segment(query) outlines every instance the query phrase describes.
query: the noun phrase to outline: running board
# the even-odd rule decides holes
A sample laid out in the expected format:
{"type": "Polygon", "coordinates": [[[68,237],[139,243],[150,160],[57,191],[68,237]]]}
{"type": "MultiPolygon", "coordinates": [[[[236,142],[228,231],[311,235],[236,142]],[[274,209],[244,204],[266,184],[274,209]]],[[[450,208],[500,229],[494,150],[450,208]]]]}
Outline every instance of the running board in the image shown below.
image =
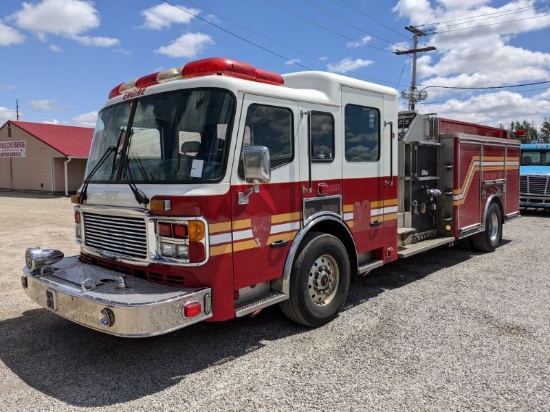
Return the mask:
{"type": "Polygon", "coordinates": [[[285,294],[275,292],[271,292],[270,294],[257,300],[242,305],[235,308],[235,313],[236,317],[241,317],[252,313],[264,308],[275,304],[285,300],[288,298],[285,294]]]}
{"type": "Polygon", "coordinates": [[[359,274],[364,275],[368,274],[371,271],[379,267],[383,266],[384,263],[383,260],[373,260],[375,261],[371,261],[366,264],[362,266],[359,266],[358,270],[359,274]]]}
{"type": "Polygon", "coordinates": [[[398,253],[398,258],[406,258],[429,250],[440,246],[449,244],[455,241],[455,237],[447,237],[443,238],[438,238],[425,240],[420,242],[401,247],[399,248],[398,253]]]}

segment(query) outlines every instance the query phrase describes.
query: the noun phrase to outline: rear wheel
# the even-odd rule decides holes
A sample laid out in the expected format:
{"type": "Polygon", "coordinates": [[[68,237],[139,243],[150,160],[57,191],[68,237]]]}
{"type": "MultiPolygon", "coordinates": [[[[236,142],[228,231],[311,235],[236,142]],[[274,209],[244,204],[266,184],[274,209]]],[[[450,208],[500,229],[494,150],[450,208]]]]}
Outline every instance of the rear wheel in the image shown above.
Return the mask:
{"type": "Polygon", "coordinates": [[[472,242],[475,250],[487,252],[492,252],[500,243],[502,239],[502,221],[500,209],[496,203],[491,203],[487,211],[487,214],[485,220],[485,231],[477,234],[472,237],[472,242]]]}
{"type": "Polygon", "coordinates": [[[290,282],[290,298],[280,304],[283,313],[290,319],[303,325],[315,327],[325,324],[335,318],[345,302],[349,288],[350,278],[350,266],[347,251],[341,242],[335,237],[329,234],[309,233],[304,240],[304,245],[297,257],[292,270],[290,282]]]}

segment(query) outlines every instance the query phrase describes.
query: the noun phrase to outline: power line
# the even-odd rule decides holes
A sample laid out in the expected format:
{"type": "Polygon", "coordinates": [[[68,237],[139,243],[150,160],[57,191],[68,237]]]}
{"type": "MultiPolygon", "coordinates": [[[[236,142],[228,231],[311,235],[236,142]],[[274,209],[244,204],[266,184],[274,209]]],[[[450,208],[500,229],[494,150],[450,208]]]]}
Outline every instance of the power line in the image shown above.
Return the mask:
{"type": "Polygon", "coordinates": [[[479,87],[463,87],[453,86],[431,85],[418,85],[425,88],[442,88],[446,89],[467,90],[479,90],[498,89],[513,88],[544,84],[550,83],[550,81],[539,81],[541,82],[536,82],[520,84],[510,85],[493,86],[479,87]]]}
{"type": "MultiPolygon", "coordinates": [[[[351,38],[343,34],[329,28],[318,23],[313,20],[303,16],[277,3],[272,0],[268,0],[269,2],[295,16],[323,29],[353,42],[358,42],[360,43],[357,39],[351,38]]],[[[378,50],[390,53],[392,51],[368,44],[365,44],[366,47],[370,47],[378,50]]]]}
{"type": "MultiPolygon", "coordinates": [[[[181,10],[206,23],[211,25],[222,31],[262,50],[282,59],[286,61],[291,61],[291,59],[287,57],[281,55],[260,45],[245,38],[237,34],[223,28],[193,13],[186,9],[167,0],[163,0],[163,2],[168,4],[181,10]]],[[[295,64],[308,70],[312,70],[310,68],[301,64],[297,62],[295,64]]]]}
{"type": "MultiPolygon", "coordinates": [[[[165,3],[178,8],[197,18],[202,21],[207,23],[221,30],[247,42],[248,43],[267,51],[274,55],[299,66],[307,70],[313,70],[313,69],[273,52],[266,48],[244,38],[244,37],[237,35],[230,31],[221,27],[186,10],[174,4],[167,0],[163,0],[165,3]]],[[[241,28],[287,49],[307,57],[311,59],[326,65],[325,61],[307,54],[301,51],[288,46],[250,29],[236,22],[225,17],[221,17],[225,20],[241,28]]],[[[349,70],[342,69],[343,72],[349,75],[355,75],[355,76],[387,84],[393,84],[391,81],[383,80],[368,76],[349,70]]],[[[220,14],[214,11],[210,10],[191,0],[187,0],[187,2],[192,4],[215,15],[220,16],[220,14]]],[[[353,39],[349,40],[358,41],[353,39]]]]}
{"type": "Polygon", "coordinates": [[[402,37],[406,38],[408,41],[408,37],[388,26],[370,16],[362,10],[358,8],[346,0],[341,0],[345,3],[352,8],[360,13],[364,16],[380,25],[402,37]]]}
{"type": "MultiPolygon", "coordinates": [[[[325,64],[325,61],[310,55],[304,52],[286,45],[278,41],[268,37],[249,28],[248,28],[241,24],[224,16],[222,19],[227,21],[237,26],[242,29],[271,42],[276,44],[289,50],[307,57],[312,60],[325,64]]],[[[191,0],[186,0],[187,3],[190,3],[216,16],[220,16],[220,14],[212,10],[207,9],[206,7],[191,0]]]]}
{"type": "MultiPolygon", "coordinates": [[[[422,24],[416,27],[435,26],[442,24],[455,22],[464,20],[481,19],[496,17],[503,15],[511,14],[515,14],[522,11],[531,10],[535,10],[541,8],[550,6],[550,1],[545,3],[537,6],[533,5],[534,6],[525,7],[504,11],[500,11],[491,13],[481,14],[477,16],[471,16],[443,21],[439,22],[422,24]],[[490,16],[492,17],[485,17],[490,16]]],[[[463,24],[462,22],[457,24],[463,24]]]]}
{"type": "Polygon", "coordinates": [[[520,19],[516,19],[507,21],[504,21],[488,24],[476,26],[472,26],[468,27],[441,31],[437,30],[434,32],[437,34],[442,34],[451,32],[469,30],[477,28],[487,27],[491,26],[500,25],[507,23],[511,23],[519,21],[528,20],[530,20],[543,17],[550,16],[550,13],[546,13],[548,14],[544,14],[536,16],[532,16],[520,19]]]}
{"type": "Polygon", "coordinates": [[[366,31],[363,29],[339,17],[331,12],[327,10],[315,3],[311,0],[305,0],[313,6],[317,8],[330,16],[335,18],[340,21],[368,35],[377,39],[385,42],[391,45],[396,43],[382,38],[371,33],[366,31]]]}

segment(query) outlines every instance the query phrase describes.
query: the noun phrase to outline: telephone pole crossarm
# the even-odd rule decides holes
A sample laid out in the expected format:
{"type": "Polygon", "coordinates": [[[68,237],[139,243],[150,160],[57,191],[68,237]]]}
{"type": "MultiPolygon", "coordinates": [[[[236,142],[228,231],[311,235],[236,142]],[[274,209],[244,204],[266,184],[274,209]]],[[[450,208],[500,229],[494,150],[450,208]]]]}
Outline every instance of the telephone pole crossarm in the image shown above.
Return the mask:
{"type": "Polygon", "coordinates": [[[418,53],[421,52],[426,52],[435,50],[437,49],[433,46],[429,46],[427,47],[415,49],[404,50],[402,51],[398,50],[394,51],[394,54],[398,55],[409,54],[416,52],[418,53]]]}

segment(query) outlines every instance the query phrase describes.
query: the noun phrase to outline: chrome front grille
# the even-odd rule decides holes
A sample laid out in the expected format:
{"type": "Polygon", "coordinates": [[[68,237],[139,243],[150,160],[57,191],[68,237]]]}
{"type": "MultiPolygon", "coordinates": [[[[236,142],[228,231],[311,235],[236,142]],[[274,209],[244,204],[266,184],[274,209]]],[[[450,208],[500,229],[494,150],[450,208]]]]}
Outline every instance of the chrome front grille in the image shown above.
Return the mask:
{"type": "Polygon", "coordinates": [[[520,194],[523,195],[548,196],[550,196],[550,176],[537,176],[532,175],[528,176],[520,176],[520,194]]]}
{"type": "Polygon", "coordinates": [[[118,216],[97,213],[83,212],[84,228],[84,233],[85,245],[91,247],[95,248],[107,255],[137,259],[147,259],[148,255],[147,250],[147,235],[145,218],[138,217],[118,216]]]}

